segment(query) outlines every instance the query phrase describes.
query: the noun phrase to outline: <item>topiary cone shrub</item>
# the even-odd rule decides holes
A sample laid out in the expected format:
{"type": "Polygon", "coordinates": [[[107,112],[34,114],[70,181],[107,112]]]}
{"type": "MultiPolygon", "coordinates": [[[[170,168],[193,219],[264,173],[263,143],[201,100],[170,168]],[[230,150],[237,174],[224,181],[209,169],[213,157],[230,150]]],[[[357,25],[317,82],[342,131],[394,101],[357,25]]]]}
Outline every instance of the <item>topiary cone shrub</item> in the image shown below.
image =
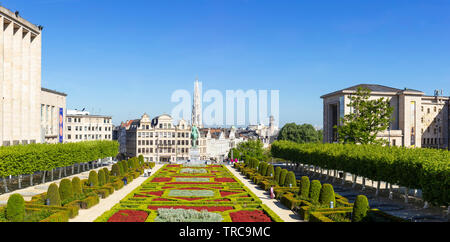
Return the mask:
{"type": "Polygon", "coordinates": [[[72,180],[72,189],[74,196],[77,195],[81,195],[83,192],[80,178],[78,177],[74,177],[72,180]]]}
{"type": "Polygon", "coordinates": [[[287,173],[288,175],[288,170],[284,169],[283,168],[280,174],[280,176],[279,183],[277,183],[281,186],[284,186],[286,179],[287,173]]]}
{"type": "Polygon", "coordinates": [[[319,180],[314,180],[311,182],[310,191],[309,197],[312,203],[319,203],[320,194],[322,186],[319,180]]]}
{"type": "Polygon", "coordinates": [[[98,176],[97,172],[93,171],[92,170],[89,174],[89,176],[88,180],[89,186],[97,186],[99,185],[98,176]]]}
{"type": "Polygon", "coordinates": [[[354,203],[352,215],[352,222],[362,222],[367,215],[367,211],[369,210],[369,203],[367,197],[363,195],[358,195],[354,203]]]}
{"type": "Polygon", "coordinates": [[[49,199],[49,205],[54,206],[61,206],[61,200],[58,185],[54,183],[52,183],[49,187],[47,193],[47,199],[49,199]]]}
{"type": "Polygon", "coordinates": [[[280,179],[281,169],[282,171],[281,167],[277,166],[275,169],[275,182],[278,184],[280,184],[280,179]]]}
{"type": "Polygon", "coordinates": [[[69,200],[73,198],[73,189],[71,181],[68,179],[65,179],[61,180],[59,189],[60,197],[62,201],[69,200]]]}
{"type": "Polygon", "coordinates": [[[140,166],[144,165],[144,157],[142,154],[138,156],[138,161],[140,166]]]}
{"type": "Polygon", "coordinates": [[[98,174],[99,186],[102,186],[106,184],[106,180],[105,173],[103,169],[102,169],[98,171],[98,174]]]}
{"type": "Polygon", "coordinates": [[[266,176],[274,177],[275,174],[273,165],[270,164],[267,170],[266,176]]]}
{"type": "Polygon", "coordinates": [[[110,181],[109,170],[107,168],[103,168],[103,169],[105,176],[105,184],[109,183],[110,181]]]}
{"type": "Polygon", "coordinates": [[[114,164],[112,167],[111,175],[114,176],[121,176],[122,173],[121,172],[120,168],[118,164],[114,164]]]}
{"type": "Polygon", "coordinates": [[[269,164],[266,162],[264,162],[261,173],[262,174],[260,175],[267,176],[267,172],[269,164]]]}
{"type": "Polygon", "coordinates": [[[323,205],[325,205],[329,206],[331,201],[333,202],[335,208],[336,205],[335,196],[335,195],[333,187],[331,184],[323,184],[322,188],[321,189],[319,202],[323,205]]]}
{"type": "Polygon", "coordinates": [[[25,202],[23,198],[20,194],[12,194],[9,198],[7,203],[6,212],[6,217],[9,221],[14,222],[22,222],[24,221],[25,213],[25,202]]]}
{"type": "Polygon", "coordinates": [[[284,186],[287,187],[294,187],[298,186],[296,184],[296,180],[295,173],[293,171],[289,171],[291,172],[288,172],[286,177],[284,186]]]}
{"type": "Polygon", "coordinates": [[[310,182],[309,177],[305,176],[304,175],[301,179],[301,185],[300,192],[299,194],[301,198],[306,199],[308,198],[310,191],[310,182]]]}

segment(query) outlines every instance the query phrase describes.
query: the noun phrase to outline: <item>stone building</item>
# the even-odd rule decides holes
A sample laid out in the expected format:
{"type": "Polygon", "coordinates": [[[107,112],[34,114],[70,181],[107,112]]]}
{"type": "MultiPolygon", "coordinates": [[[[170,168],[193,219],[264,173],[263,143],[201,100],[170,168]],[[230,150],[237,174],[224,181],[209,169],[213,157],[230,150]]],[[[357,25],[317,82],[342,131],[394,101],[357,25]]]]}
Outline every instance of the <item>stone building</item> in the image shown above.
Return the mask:
{"type": "MultiPolygon", "coordinates": [[[[191,140],[190,136],[191,132],[191,128],[186,121],[182,120],[176,125],[173,124],[173,118],[167,114],[161,115],[153,119],[151,119],[146,113],[139,119],[128,121],[123,126],[126,131],[126,141],[118,141],[122,146],[125,142],[126,148],[126,157],[133,157],[143,155],[146,161],[176,162],[178,160],[189,160],[189,151],[191,147],[191,140]]],[[[200,139],[198,144],[201,151],[204,150],[204,141],[200,139]]]]}
{"type": "Polygon", "coordinates": [[[75,110],[68,110],[66,115],[65,136],[64,142],[69,143],[85,141],[102,140],[112,140],[112,135],[113,131],[112,118],[111,116],[97,115],[92,115],[88,112],[75,110]]]}
{"type": "Polygon", "coordinates": [[[0,99],[1,103],[0,108],[0,145],[6,146],[13,145],[35,143],[41,143],[40,113],[41,83],[41,34],[42,28],[35,25],[22,18],[18,12],[14,13],[7,9],[0,6],[0,99]]]}
{"type": "Polygon", "coordinates": [[[41,143],[64,143],[64,134],[66,111],[66,100],[67,94],[48,89],[41,88],[41,96],[40,100],[41,106],[40,111],[41,143]]]}
{"type": "Polygon", "coordinates": [[[372,84],[361,84],[321,96],[323,103],[323,124],[324,142],[332,143],[337,141],[337,130],[332,127],[340,124],[340,119],[345,115],[353,111],[348,105],[350,101],[349,97],[355,93],[359,87],[371,89],[371,95],[370,99],[378,99],[383,97],[389,100],[391,105],[394,109],[392,120],[389,129],[379,134],[378,137],[389,141],[391,146],[418,147],[441,148],[449,149],[449,97],[445,97],[441,96],[436,92],[434,96],[427,96],[421,91],[409,89],[400,89],[372,84]]]}

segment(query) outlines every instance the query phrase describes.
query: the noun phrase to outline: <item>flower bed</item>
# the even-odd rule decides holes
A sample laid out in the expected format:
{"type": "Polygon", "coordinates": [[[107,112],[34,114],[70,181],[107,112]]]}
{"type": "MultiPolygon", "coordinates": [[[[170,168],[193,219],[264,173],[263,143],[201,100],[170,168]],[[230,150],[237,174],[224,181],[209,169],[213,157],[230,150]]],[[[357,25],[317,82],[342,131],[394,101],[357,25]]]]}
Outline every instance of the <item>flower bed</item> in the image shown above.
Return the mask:
{"type": "Polygon", "coordinates": [[[129,210],[121,210],[119,211],[109,218],[108,222],[143,222],[147,219],[148,215],[148,213],[143,211],[129,210]]]}
{"type": "Polygon", "coordinates": [[[142,221],[200,221],[198,222],[213,221],[208,219],[209,215],[216,218],[220,217],[222,222],[243,221],[255,221],[260,222],[283,221],[266,206],[238,180],[225,167],[216,165],[208,165],[202,168],[186,168],[181,165],[166,165],[140,186],[114,206],[111,210],[106,212],[95,221],[108,222],[114,216],[114,220],[125,219],[116,214],[120,211],[135,210],[147,213],[147,217],[142,221]],[[214,213],[217,215],[210,214],[205,217],[195,217],[200,214],[191,211],[199,212],[206,211],[209,213],[214,213]],[[166,211],[160,209],[184,210],[186,211],[166,211]]]}

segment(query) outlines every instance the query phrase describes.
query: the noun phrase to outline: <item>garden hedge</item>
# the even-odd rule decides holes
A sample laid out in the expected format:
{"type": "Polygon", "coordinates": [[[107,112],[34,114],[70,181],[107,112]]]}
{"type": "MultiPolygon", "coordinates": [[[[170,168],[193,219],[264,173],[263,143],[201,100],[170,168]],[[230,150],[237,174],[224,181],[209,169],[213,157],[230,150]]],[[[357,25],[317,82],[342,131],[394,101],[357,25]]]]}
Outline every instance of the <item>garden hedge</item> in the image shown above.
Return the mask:
{"type": "Polygon", "coordinates": [[[58,144],[36,144],[9,146],[0,146],[0,177],[15,176],[26,174],[33,174],[39,171],[50,171],[59,167],[65,167],[97,160],[109,157],[117,156],[119,144],[115,141],[89,141],[85,142],[58,144]]]}
{"type": "Polygon", "coordinates": [[[287,141],[275,141],[271,147],[271,152],[274,157],[280,158],[294,162],[322,167],[324,169],[344,171],[349,173],[376,181],[383,181],[388,183],[406,187],[413,189],[422,189],[424,200],[436,205],[448,206],[450,202],[450,151],[444,150],[417,148],[389,147],[374,145],[334,144],[299,144],[287,141]]]}

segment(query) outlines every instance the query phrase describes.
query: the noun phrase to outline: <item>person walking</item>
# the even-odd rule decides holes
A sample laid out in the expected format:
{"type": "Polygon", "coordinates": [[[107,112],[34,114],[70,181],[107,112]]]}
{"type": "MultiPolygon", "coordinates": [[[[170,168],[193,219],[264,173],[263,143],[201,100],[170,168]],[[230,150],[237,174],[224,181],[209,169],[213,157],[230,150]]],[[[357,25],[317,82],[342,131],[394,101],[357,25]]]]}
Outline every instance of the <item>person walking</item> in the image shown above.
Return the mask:
{"type": "Polygon", "coordinates": [[[270,195],[271,199],[274,199],[275,195],[274,196],[274,191],[273,184],[270,189],[270,195]]]}

